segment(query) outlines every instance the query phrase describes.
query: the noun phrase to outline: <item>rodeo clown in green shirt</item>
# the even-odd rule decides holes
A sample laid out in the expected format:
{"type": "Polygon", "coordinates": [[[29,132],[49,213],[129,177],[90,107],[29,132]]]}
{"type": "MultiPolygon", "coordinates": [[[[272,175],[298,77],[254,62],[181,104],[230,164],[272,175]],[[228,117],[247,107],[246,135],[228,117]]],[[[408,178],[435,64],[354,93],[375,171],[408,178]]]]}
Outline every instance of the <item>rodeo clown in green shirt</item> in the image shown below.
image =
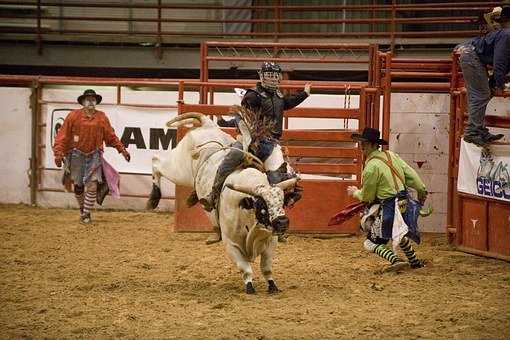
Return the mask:
{"type": "Polygon", "coordinates": [[[372,128],[365,128],[361,134],[354,134],[350,137],[361,144],[362,151],[366,159],[362,175],[362,188],[358,190],[357,186],[348,186],[347,194],[367,204],[361,220],[361,229],[368,234],[364,245],[365,249],[378,255],[390,262],[391,266],[386,269],[390,271],[402,269],[410,265],[413,268],[419,268],[424,266],[424,262],[418,259],[409,239],[419,243],[420,239],[417,224],[417,219],[427,196],[426,187],[414,169],[412,168],[395,153],[390,151],[381,151],[378,146],[389,144],[380,138],[380,131],[372,128]],[[398,245],[404,252],[410,263],[402,261],[396,254],[398,245]],[[407,190],[409,186],[417,191],[418,201],[412,199],[409,195],[407,190]],[[390,239],[393,244],[393,251],[385,246],[390,239]]]}

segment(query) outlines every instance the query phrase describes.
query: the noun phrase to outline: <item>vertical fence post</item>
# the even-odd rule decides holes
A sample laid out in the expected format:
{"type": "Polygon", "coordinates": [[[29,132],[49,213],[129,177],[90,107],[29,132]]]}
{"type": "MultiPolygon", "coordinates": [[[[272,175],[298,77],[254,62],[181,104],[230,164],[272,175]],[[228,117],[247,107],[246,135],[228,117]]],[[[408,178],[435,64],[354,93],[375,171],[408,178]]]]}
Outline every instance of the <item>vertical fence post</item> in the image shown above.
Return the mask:
{"type": "Polygon", "coordinates": [[[41,0],[37,0],[37,26],[36,30],[37,34],[37,49],[38,55],[42,55],[42,43],[41,24],[41,0]]]}
{"type": "Polygon", "coordinates": [[[159,60],[161,60],[163,52],[162,47],[162,34],[161,36],[162,30],[162,21],[161,23],[162,17],[162,1],[158,0],[158,11],[157,32],[157,36],[156,51],[156,55],[159,60]]]}
{"type": "Polygon", "coordinates": [[[121,89],[121,85],[118,85],[116,86],[117,90],[117,96],[116,103],[117,105],[121,105],[122,99],[121,89]]]}
{"type": "Polygon", "coordinates": [[[58,23],[59,21],[59,34],[62,34],[62,32],[64,29],[64,22],[62,18],[64,17],[64,8],[61,2],[58,8],[59,8],[59,15],[60,17],[58,23]]]}
{"type": "MultiPolygon", "coordinates": [[[[366,105],[367,107],[366,98],[366,92],[365,87],[362,87],[360,91],[359,104],[359,110],[358,129],[360,133],[364,128],[368,126],[367,121],[367,112],[366,105]]],[[[358,143],[358,157],[357,162],[358,160],[357,167],[357,181],[361,183],[361,174],[363,165],[363,161],[364,161],[360,143],[358,143]]]]}
{"type": "Polygon", "coordinates": [[[392,56],[391,52],[386,52],[388,53],[384,53],[385,69],[384,67],[385,72],[383,81],[384,87],[383,92],[384,90],[383,99],[383,114],[382,131],[383,139],[389,142],[390,119],[391,101],[391,82],[392,84],[391,75],[391,70],[392,56]]]}
{"type": "MultiPolygon", "coordinates": [[[[180,115],[184,113],[184,92],[185,90],[184,81],[180,80],[178,84],[178,91],[177,110],[177,114],[180,115]]],[[[183,128],[177,128],[177,141],[180,141],[184,134],[183,132],[183,128]]],[[[177,192],[176,195],[177,197],[177,192]]]]}
{"type": "MultiPolygon", "coordinates": [[[[207,57],[208,51],[207,42],[203,42],[201,43],[200,52],[200,58],[201,62],[200,67],[200,82],[206,82],[208,79],[208,66],[207,57]]],[[[199,88],[200,99],[199,100],[200,104],[205,104],[207,101],[207,95],[205,86],[202,84],[199,88]]]]}
{"type": "Polygon", "coordinates": [[[451,57],[452,61],[451,69],[450,90],[450,101],[449,124],[449,139],[448,186],[447,195],[448,199],[447,208],[447,220],[446,231],[448,242],[451,243],[455,242],[457,235],[453,235],[454,230],[455,234],[460,232],[454,217],[455,215],[456,204],[454,203],[458,198],[456,194],[455,181],[456,176],[455,171],[456,167],[457,153],[456,148],[457,132],[456,120],[459,97],[458,78],[458,70],[457,59],[455,53],[452,53],[451,57]]]}
{"type": "Polygon", "coordinates": [[[37,80],[32,81],[31,90],[30,102],[31,114],[31,150],[30,165],[29,176],[30,198],[30,204],[34,206],[37,204],[37,192],[38,180],[37,176],[38,172],[38,161],[37,157],[38,153],[38,142],[39,142],[37,125],[38,127],[38,117],[39,109],[38,111],[39,101],[39,84],[37,80]]]}
{"type": "Polygon", "coordinates": [[[182,107],[184,103],[184,89],[185,91],[184,85],[184,81],[180,80],[178,83],[178,98],[177,102],[178,106],[178,115],[182,114],[182,107]]]}
{"type": "MultiPolygon", "coordinates": [[[[281,33],[282,29],[282,25],[281,21],[282,17],[282,12],[281,8],[283,1],[281,0],[276,0],[278,1],[274,1],[274,17],[275,21],[274,28],[275,33],[279,33],[281,33]]],[[[279,40],[279,36],[280,35],[276,34],[274,36],[274,42],[278,42],[279,40]]]]}
{"type": "Polygon", "coordinates": [[[390,45],[391,45],[390,50],[393,54],[395,50],[395,39],[396,23],[395,18],[396,20],[396,0],[392,0],[391,22],[390,31],[390,41],[391,39],[390,45]]]}
{"type": "Polygon", "coordinates": [[[448,168],[447,209],[447,218],[446,233],[449,244],[450,243],[454,242],[453,230],[457,228],[454,225],[454,209],[455,205],[453,204],[455,193],[454,181],[455,153],[455,136],[456,138],[455,129],[456,131],[455,125],[456,105],[457,95],[457,91],[450,91],[450,101],[449,124],[449,157],[448,168]]]}
{"type": "MultiPolygon", "coordinates": [[[[374,0],[372,0],[372,9],[370,13],[370,19],[374,19],[375,17],[375,11],[376,11],[374,6],[376,5],[376,1],[374,0]]],[[[375,25],[373,21],[370,24],[370,33],[374,33],[375,29],[375,25]]],[[[369,37],[373,38],[374,36],[372,35],[369,37]]]]}
{"type": "MultiPolygon", "coordinates": [[[[466,105],[465,106],[466,96],[466,91],[459,89],[459,94],[456,98],[455,113],[455,132],[454,130],[455,145],[454,162],[455,166],[454,170],[458,171],[458,165],[459,159],[461,138],[463,130],[464,120],[464,116],[466,105]]],[[[456,233],[455,237],[456,245],[458,246],[462,245],[463,241],[463,231],[462,218],[464,214],[463,212],[462,205],[460,201],[459,196],[455,188],[455,185],[453,185],[454,189],[454,193],[453,197],[454,201],[453,204],[454,214],[452,214],[452,218],[456,228],[456,233]]]]}

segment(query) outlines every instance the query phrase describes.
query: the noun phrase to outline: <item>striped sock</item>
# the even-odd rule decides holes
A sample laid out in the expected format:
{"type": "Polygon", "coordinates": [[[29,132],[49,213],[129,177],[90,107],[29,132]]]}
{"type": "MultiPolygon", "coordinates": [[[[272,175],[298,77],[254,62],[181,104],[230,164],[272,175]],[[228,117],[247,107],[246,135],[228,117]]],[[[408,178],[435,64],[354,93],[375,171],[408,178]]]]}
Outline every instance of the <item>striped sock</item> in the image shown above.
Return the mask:
{"type": "Polygon", "coordinates": [[[380,244],[372,251],[381,257],[387,260],[392,264],[396,263],[399,259],[392,250],[389,249],[385,247],[385,245],[380,244]]]}
{"type": "Polygon", "coordinates": [[[79,205],[80,211],[82,212],[84,208],[84,193],[82,192],[78,194],[76,192],[75,195],[76,199],[79,205]]]}
{"type": "Polygon", "coordinates": [[[410,264],[415,266],[420,264],[420,261],[417,259],[416,254],[408,238],[404,237],[399,244],[401,248],[404,252],[409,261],[410,264]]]}
{"type": "Polygon", "coordinates": [[[92,209],[94,205],[96,200],[97,190],[95,186],[92,188],[88,188],[90,189],[86,190],[84,204],[84,208],[83,210],[85,214],[90,214],[90,210],[92,209]]]}

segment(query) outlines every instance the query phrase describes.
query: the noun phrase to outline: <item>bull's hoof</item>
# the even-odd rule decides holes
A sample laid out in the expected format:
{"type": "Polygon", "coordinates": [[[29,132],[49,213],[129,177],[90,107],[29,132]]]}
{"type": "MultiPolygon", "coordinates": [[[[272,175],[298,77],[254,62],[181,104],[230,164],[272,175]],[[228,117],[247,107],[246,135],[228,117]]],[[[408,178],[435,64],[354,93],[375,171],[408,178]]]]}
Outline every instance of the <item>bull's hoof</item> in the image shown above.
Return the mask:
{"type": "Polygon", "coordinates": [[[273,280],[269,280],[268,283],[268,293],[271,294],[275,294],[279,292],[281,292],[280,291],[273,280]]]}
{"type": "Polygon", "coordinates": [[[149,198],[146,204],[146,209],[148,210],[152,210],[156,208],[159,204],[160,200],[162,196],[161,191],[161,189],[153,183],[152,191],[151,192],[149,196],[149,198]]]}
{"type": "Polygon", "coordinates": [[[211,200],[208,200],[207,198],[203,198],[199,200],[199,202],[202,206],[205,211],[210,212],[215,209],[214,204],[211,200]]]}
{"type": "Polygon", "coordinates": [[[245,290],[247,294],[255,294],[256,292],[256,291],[254,287],[252,282],[248,282],[245,286],[245,290]]]}
{"type": "Polygon", "coordinates": [[[146,210],[153,210],[158,206],[159,202],[154,201],[149,199],[146,204],[146,210]]]}
{"type": "Polygon", "coordinates": [[[209,236],[206,241],[206,245],[208,245],[220,242],[222,240],[221,238],[221,234],[215,232],[215,233],[209,236]]]}
{"type": "Polygon", "coordinates": [[[195,205],[199,202],[199,199],[197,194],[196,191],[192,191],[188,197],[186,201],[186,205],[189,207],[193,207],[195,205]]]}

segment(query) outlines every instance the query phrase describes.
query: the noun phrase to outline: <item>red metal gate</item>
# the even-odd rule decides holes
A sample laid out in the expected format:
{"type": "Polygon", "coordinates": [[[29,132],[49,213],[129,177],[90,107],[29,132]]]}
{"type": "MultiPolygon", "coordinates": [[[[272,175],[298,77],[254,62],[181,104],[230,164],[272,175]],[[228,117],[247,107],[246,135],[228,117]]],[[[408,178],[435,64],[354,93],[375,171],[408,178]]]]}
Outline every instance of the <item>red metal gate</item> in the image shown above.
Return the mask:
{"type": "MultiPolygon", "coordinates": [[[[304,189],[303,199],[287,212],[291,220],[290,231],[295,232],[334,233],[358,233],[358,221],[354,219],[341,226],[326,226],[329,218],[353,200],[346,195],[346,188],[350,185],[359,185],[361,169],[361,154],[357,145],[351,141],[350,135],[357,130],[339,128],[298,130],[289,128],[289,118],[313,118],[318,119],[329,118],[357,120],[359,129],[369,126],[379,126],[379,102],[380,92],[378,80],[378,45],[362,44],[251,43],[241,42],[203,42],[201,48],[201,71],[200,82],[180,82],[179,91],[180,95],[179,114],[187,112],[201,112],[212,116],[228,115],[229,106],[214,105],[214,93],[220,89],[232,89],[236,87],[249,88],[255,86],[256,80],[241,80],[237,81],[213,80],[209,78],[209,67],[212,62],[253,62],[272,61],[287,64],[299,63],[318,64],[353,64],[362,65],[367,71],[367,81],[355,83],[335,81],[313,81],[312,91],[328,91],[328,93],[345,94],[347,89],[360,97],[358,108],[321,107],[317,108],[299,107],[285,112],[282,145],[287,146],[289,157],[320,159],[320,162],[310,161],[296,161],[292,165],[300,174],[328,175],[337,176],[318,179],[305,179],[300,182],[304,189]],[[194,104],[184,103],[183,98],[184,89],[191,86],[200,88],[200,103],[194,104]],[[333,143],[335,146],[310,146],[311,142],[333,143]]],[[[185,201],[190,189],[176,187],[176,222],[175,229],[179,231],[199,231],[210,230],[210,225],[200,207],[186,208],[185,201]]],[[[285,80],[281,87],[283,91],[302,89],[305,82],[285,80]]]]}

